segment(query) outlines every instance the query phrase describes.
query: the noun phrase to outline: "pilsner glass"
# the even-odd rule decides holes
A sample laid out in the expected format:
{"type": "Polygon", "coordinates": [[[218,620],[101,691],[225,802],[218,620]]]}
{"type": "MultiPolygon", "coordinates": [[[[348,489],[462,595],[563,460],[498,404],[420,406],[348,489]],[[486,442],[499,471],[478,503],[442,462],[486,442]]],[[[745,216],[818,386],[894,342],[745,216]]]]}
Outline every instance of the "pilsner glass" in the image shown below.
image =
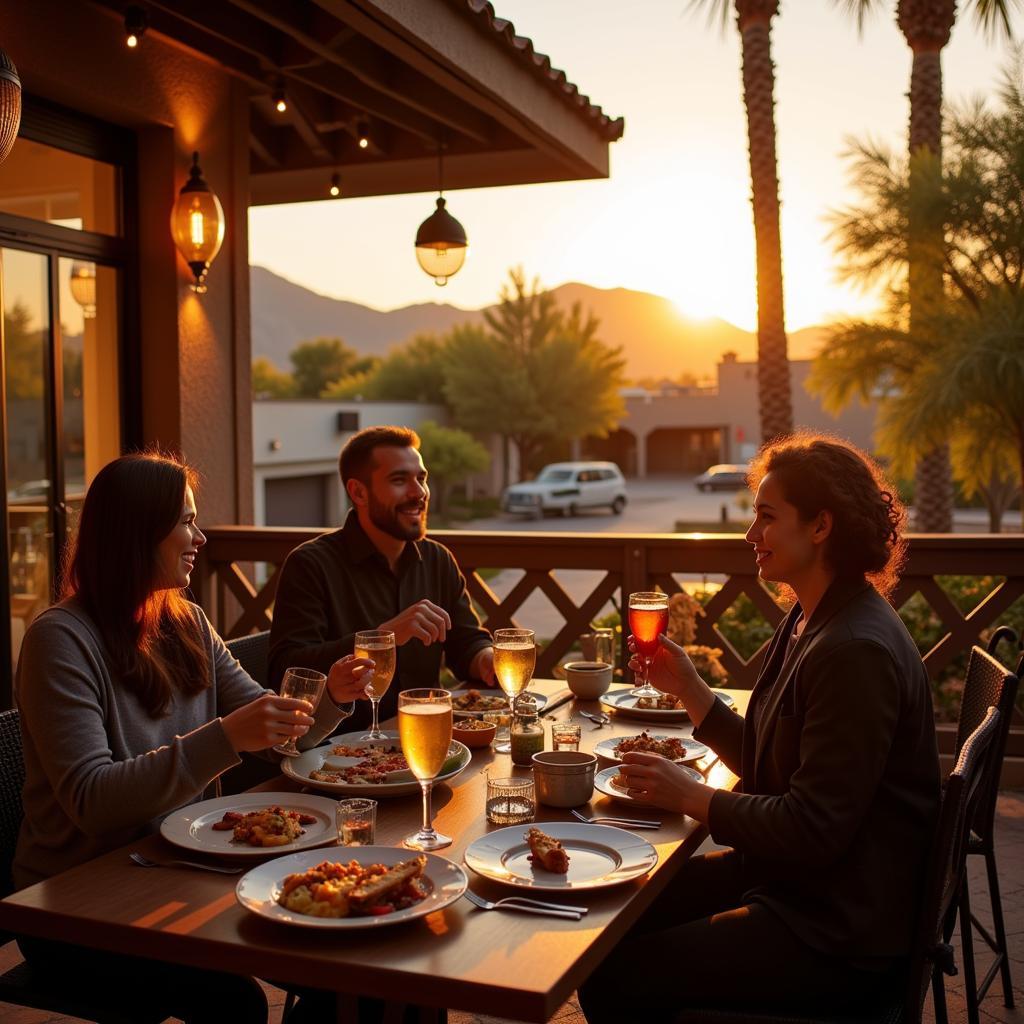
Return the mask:
{"type": "Polygon", "coordinates": [[[374,661],[374,667],[370,681],[365,688],[372,705],[372,724],[369,732],[360,736],[359,740],[381,740],[387,738],[385,733],[379,728],[378,719],[379,702],[386,693],[393,679],[396,667],[396,655],[395,636],[393,632],[382,630],[368,630],[355,633],[354,651],[355,657],[368,659],[374,661]]]}
{"type": "MultiPolygon", "coordinates": [[[[494,670],[499,683],[509,702],[510,713],[514,715],[516,702],[531,680],[536,662],[536,648],[534,630],[506,628],[495,630],[493,636],[494,670]]],[[[509,747],[496,746],[495,750],[499,752],[508,752],[509,747]]]]}
{"type": "Polygon", "coordinates": [[[629,595],[628,616],[629,626],[633,636],[637,653],[640,657],[643,665],[642,684],[629,692],[636,697],[659,697],[661,692],[649,683],[650,666],[659,648],[659,635],[665,631],[668,625],[668,596],[660,592],[636,592],[629,595]]]}
{"type": "Polygon", "coordinates": [[[403,840],[404,846],[424,851],[437,850],[451,845],[452,839],[436,832],[432,825],[431,794],[433,783],[447,757],[451,743],[453,715],[451,692],[441,689],[414,689],[400,692],[398,696],[398,722],[401,747],[412,773],[420,783],[423,797],[423,824],[421,829],[403,840]]]}
{"type": "MultiPolygon", "coordinates": [[[[285,671],[280,690],[281,697],[303,699],[310,703],[314,712],[326,686],[326,676],[319,671],[303,668],[290,668],[285,671]]],[[[272,749],[286,756],[296,756],[300,753],[296,746],[295,737],[290,737],[285,744],[275,745],[272,749]]]]}

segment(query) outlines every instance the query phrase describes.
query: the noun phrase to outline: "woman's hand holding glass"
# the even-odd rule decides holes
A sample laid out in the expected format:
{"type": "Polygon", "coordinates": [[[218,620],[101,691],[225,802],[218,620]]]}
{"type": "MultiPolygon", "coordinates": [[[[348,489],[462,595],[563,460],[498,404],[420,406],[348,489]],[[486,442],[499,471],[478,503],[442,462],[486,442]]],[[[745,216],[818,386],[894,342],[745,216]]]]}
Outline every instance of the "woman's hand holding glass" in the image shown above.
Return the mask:
{"type": "Polygon", "coordinates": [[[274,694],[265,694],[222,718],[222,726],[233,749],[237,752],[263,750],[287,740],[302,737],[314,723],[312,715],[313,707],[310,702],[302,699],[282,697],[274,694]]]}
{"type": "MultiPolygon", "coordinates": [[[[659,647],[650,662],[648,676],[649,682],[659,690],[672,694],[680,698],[695,726],[699,726],[713,705],[715,698],[714,694],[697,672],[685,650],[662,634],[658,639],[659,647]]],[[[643,662],[636,648],[634,639],[631,635],[627,640],[631,656],[628,667],[635,672],[642,672],[643,662]]]]}
{"type": "Polygon", "coordinates": [[[692,778],[681,766],[659,755],[643,752],[630,752],[623,755],[620,771],[629,784],[628,792],[632,796],[641,798],[644,802],[663,809],[688,815],[702,822],[707,822],[710,800],[714,792],[713,788],[692,778]]]}

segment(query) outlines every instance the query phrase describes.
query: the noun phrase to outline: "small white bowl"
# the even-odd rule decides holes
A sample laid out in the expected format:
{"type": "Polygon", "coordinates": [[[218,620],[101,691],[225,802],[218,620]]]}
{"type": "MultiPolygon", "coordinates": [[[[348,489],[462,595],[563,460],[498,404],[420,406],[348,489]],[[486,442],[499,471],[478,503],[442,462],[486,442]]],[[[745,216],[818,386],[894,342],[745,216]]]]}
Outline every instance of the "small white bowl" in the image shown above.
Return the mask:
{"type": "Polygon", "coordinates": [[[568,687],[576,697],[585,700],[597,700],[607,691],[612,681],[613,669],[611,665],[600,662],[589,662],[580,661],[565,663],[564,668],[568,687]]]}

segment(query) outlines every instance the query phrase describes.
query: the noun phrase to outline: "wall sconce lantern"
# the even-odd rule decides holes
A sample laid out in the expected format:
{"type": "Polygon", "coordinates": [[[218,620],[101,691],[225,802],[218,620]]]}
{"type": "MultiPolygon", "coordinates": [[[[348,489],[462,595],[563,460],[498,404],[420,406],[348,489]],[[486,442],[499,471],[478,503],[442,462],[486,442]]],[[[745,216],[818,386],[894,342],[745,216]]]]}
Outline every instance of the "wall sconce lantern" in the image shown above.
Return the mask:
{"type": "Polygon", "coordinates": [[[85,319],[96,318],[96,268],[94,263],[82,261],[76,261],[71,265],[70,278],[70,290],[73,298],[83,309],[83,315],[85,319]]]}
{"type": "MultiPolygon", "coordinates": [[[[444,286],[449,278],[459,271],[464,263],[468,242],[464,227],[445,209],[446,203],[442,194],[438,195],[435,212],[421,224],[416,235],[415,246],[416,258],[421,268],[434,279],[437,286],[444,286]]],[[[438,148],[439,169],[439,193],[443,193],[442,147],[438,148]]]]}
{"type": "Polygon", "coordinates": [[[126,39],[126,44],[129,49],[136,49],[148,27],[148,21],[145,10],[133,4],[126,9],[124,17],[124,24],[126,39]]]}
{"type": "Polygon", "coordinates": [[[195,292],[202,294],[206,292],[205,279],[211,263],[218,253],[224,238],[225,222],[223,210],[220,202],[203,178],[198,162],[198,152],[194,152],[189,178],[181,189],[171,213],[171,229],[175,244],[192,271],[195,279],[191,286],[195,292]]]}
{"type": "Polygon", "coordinates": [[[16,140],[20,125],[22,98],[22,90],[19,76],[13,61],[4,51],[0,49],[0,164],[7,158],[16,140]]]}

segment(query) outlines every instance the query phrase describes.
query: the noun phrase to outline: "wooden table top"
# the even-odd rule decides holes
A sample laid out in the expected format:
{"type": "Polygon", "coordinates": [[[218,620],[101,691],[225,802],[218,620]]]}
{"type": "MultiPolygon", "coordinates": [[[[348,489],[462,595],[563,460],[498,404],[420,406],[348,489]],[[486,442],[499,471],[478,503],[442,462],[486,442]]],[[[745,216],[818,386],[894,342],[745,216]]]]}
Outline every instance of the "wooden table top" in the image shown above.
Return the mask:
{"type": "MultiPolygon", "coordinates": [[[[563,902],[587,904],[591,911],[579,922],[507,912],[477,910],[465,899],[430,915],[394,927],[332,932],[282,925],[249,913],[237,904],[234,891],[238,877],[182,868],[141,869],[128,862],[129,848],[157,858],[177,855],[198,859],[153,835],[16,893],[0,903],[0,928],[184,964],[245,973],[284,983],[314,987],[539,1022],[546,1021],[603,959],[702,842],[707,831],[691,819],[649,809],[635,809],[595,792],[587,813],[661,818],[664,827],[639,833],[657,848],[660,862],[647,877],[606,889],[567,893],[563,902]]],[[[509,756],[474,750],[470,765],[456,778],[435,788],[433,803],[436,828],[454,838],[453,845],[438,854],[461,864],[465,848],[480,835],[498,828],[487,823],[484,808],[484,769],[493,764],[495,775],[529,774],[529,769],[513,767],[509,756]]],[[[377,844],[394,845],[420,825],[420,797],[379,800],[377,844]]],[[[621,718],[598,730],[577,716],[584,728],[581,749],[589,750],[601,739],[640,732],[646,723],[621,718]]],[[[513,893],[509,888],[468,871],[471,889],[490,900],[513,893]]],[[[572,700],[551,713],[547,721],[564,719],[581,709],[598,710],[598,703],[572,700]]],[[[530,687],[556,700],[567,692],[560,681],[533,681],[530,687]]],[[[719,761],[710,772],[711,784],[730,788],[737,780],[719,761]]],[[[573,820],[568,811],[538,806],[537,822],[573,820]]],[[[261,788],[287,793],[298,788],[283,777],[261,788]]],[[[728,691],[745,711],[748,691],[728,691]]],[[[325,858],[342,853],[338,847],[323,847],[325,858]]],[[[680,736],[690,731],[689,723],[670,731],[680,736]]],[[[560,894],[546,893],[540,897],[558,903],[560,894]]]]}

